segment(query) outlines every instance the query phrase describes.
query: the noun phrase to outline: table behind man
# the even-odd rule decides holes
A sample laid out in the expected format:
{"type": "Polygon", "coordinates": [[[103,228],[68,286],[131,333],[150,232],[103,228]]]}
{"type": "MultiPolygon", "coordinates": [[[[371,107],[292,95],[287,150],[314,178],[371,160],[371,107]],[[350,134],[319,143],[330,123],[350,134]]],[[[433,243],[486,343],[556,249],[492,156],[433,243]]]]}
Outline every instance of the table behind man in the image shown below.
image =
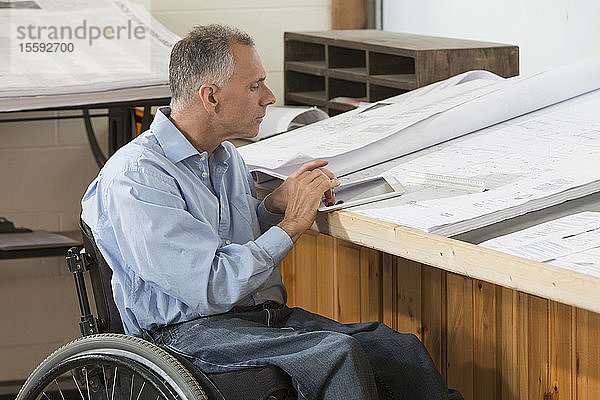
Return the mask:
{"type": "Polygon", "coordinates": [[[262,201],[257,200],[253,181],[240,155],[227,139],[255,137],[268,105],[275,103],[275,97],[265,83],[266,74],[251,37],[236,29],[218,25],[199,26],[175,45],[171,53],[169,78],[172,95],[171,107],[160,108],[149,130],[118,151],[105,165],[82,199],[82,219],[90,226],[101,251],[113,271],[113,293],[127,334],[148,337],[157,344],[187,355],[204,372],[220,372],[267,364],[277,365],[291,376],[300,398],[355,399],[395,398],[420,399],[447,399],[447,389],[424,347],[414,335],[400,334],[377,322],[344,325],[301,309],[285,307],[286,291],[277,267],[302,233],[312,225],[322,196],[328,204],[334,202],[333,188],[339,184],[322,159],[306,163],[262,201]]]}

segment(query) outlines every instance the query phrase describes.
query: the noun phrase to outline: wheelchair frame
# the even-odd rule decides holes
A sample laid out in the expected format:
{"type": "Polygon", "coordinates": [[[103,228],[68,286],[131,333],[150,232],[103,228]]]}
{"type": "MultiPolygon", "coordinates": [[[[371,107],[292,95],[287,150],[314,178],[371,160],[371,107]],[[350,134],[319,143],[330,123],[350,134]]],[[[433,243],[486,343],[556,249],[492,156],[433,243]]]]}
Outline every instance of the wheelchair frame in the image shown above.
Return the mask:
{"type": "MultiPolygon", "coordinates": [[[[110,285],[112,272],[97,247],[90,229],[84,222],[80,221],[84,245],[83,249],[70,248],[67,257],[67,265],[74,278],[81,314],[80,329],[83,337],[65,344],[49,356],[34,370],[18,393],[16,400],[69,400],[73,397],[83,400],[112,400],[126,398],[138,400],[146,399],[185,400],[226,400],[218,385],[234,381],[234,372],[215,374],[205,374],[193,365],[191,361],[180,355],[171,353],[143,339],[125,335],[121,319],[113,299],[110,285]],[[90,275],[98,318],[92,314],[84,275],[87,271],[90,275]]],[[[255,376],[253,369],[236,371],[246,378],[266,377],[276,384],[264,391],[264,400],[295,400],[297,395],[291,384],[291,379],[276,366],[257,367],[255,376]]],[[[232,394],[229,387],[228,400],[245,399],[244,393],[232,394]]]]}

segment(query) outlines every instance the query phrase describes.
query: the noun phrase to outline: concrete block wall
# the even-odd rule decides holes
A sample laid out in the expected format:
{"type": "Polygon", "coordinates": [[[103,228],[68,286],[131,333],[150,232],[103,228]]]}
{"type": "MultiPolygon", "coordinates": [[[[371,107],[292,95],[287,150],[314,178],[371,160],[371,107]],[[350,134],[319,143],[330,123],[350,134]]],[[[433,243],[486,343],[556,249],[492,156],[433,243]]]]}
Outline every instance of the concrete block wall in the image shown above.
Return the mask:
{"type": "MultiPolygon", "coordinates": [[[[85,136],[84,126],[81,119],[30,122],[0,123],[0,215],[14,221],[17,226],[59,231],[77,229],[81,195],[98,171],[85,136]]],[[[0,395],[10,389],[1,387],[3,382],[24,380],[38,363],[60,345],[78,337],[78,309],[73,279],[67,271],[62,257],[0,261],[0,371],[0,395]]],[[[254,37],[268,75],[267,81],[282,105],[283,95],[283,31],[326,30],[330,28],[330,0],[169,0],[138,0],[164,25],[182,37],[196,24],[223,23],[241,27],[254,37]]],[[[106,117],[93,120],[99,143],[106,145],[107,139],[106,117]]],[[[39,116],[54,116],[56,112],[32,112],[6,115],[0,115],[0,119],[39,116]]],[[[75,115],[80,111],[63,111],[64,115],[75,115]]]]}
{"type": "MultiPolygon", "coordinates": [[[[76,230],[81,195],[98,170],[86,139],[82,119],[66,119],[29,122],[0,122],[0,215],[12,221],[18,226],[55,231],[76,230]]],[[[78,336],[78,306],[72,277],[66,269],[64,257],[49,257],[12,260],[0,260],[0,355],[0,381],[19,381],[25,378],[42,359],[60,345],[78,336]]],[[[59,112],[31,112],[0,115],[0,119],[9,119],[81,114],[80,110],[59,112]]],[[[107,143],[107,127],[106,118],[93,119],[93,126],[101,143],[107,143]]],[[[0,384],[0,394],[4,391],[0,384]]],[[[93,113],[104,113],[100,110],[93,113]]]]}

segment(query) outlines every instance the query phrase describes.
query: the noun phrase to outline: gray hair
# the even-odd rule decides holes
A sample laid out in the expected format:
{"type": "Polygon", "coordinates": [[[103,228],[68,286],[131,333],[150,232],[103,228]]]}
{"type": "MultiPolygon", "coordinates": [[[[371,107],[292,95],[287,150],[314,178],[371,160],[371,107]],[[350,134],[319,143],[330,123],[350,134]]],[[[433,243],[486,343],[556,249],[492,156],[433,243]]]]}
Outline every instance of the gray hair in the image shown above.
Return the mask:
{"type": "Polygon", "coordinates": [[[222,86],[227,82],[233,73],[234,67],[234,60],[231,48],[232,44],[241,44],[254,47],[254,41],[247,33],[232,27],[215,24],[197,26],[185,37],[176,43],[171,52],[169,67],[169,83],[172,97],[170,106],[174,110],[180,110],[190,106],[199,87],[206,83],[222,86]]]}

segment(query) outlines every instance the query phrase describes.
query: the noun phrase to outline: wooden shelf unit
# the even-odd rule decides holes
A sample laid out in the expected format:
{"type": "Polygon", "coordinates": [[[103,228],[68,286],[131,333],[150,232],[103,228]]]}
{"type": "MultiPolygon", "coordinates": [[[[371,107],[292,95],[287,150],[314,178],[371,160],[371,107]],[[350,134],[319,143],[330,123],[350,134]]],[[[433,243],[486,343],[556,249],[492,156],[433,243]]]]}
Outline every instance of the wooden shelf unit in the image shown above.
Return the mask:
{"type": "Polygon", "coordinates": [[[317,32],[285,32],[284,39],[285,103],[289,105],[315,105],[334,115],[353,107],[329,101],[336,97],[349,97],[374,102],[415,89],[469,70],[481,69],[490,71],[504,77],[518,76],[518,47],[513,45],[387,32],[379,30],[340,30],[317,32]]]}

